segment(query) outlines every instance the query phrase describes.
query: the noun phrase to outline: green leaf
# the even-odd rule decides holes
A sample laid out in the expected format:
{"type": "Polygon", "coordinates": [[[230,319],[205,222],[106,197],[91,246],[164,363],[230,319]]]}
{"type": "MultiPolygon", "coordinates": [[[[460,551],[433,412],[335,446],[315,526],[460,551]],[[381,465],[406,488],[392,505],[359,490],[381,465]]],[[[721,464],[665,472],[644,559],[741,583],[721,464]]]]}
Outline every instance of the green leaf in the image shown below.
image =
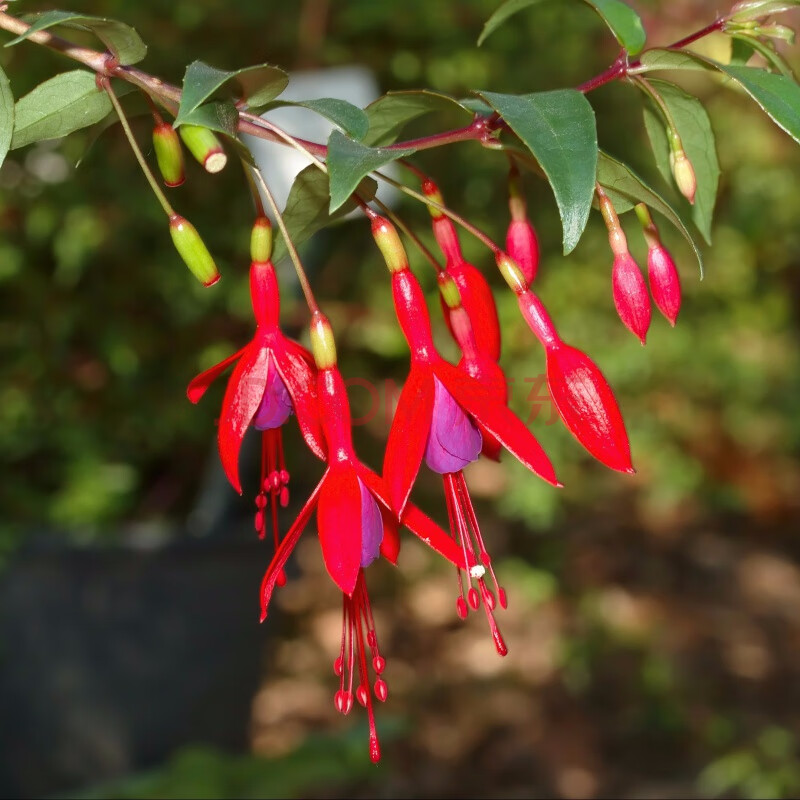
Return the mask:
{"type": "Polygon", "coordinates": [[[413,148],[394,149],[380,148],[371,148],[347,138],[335,129],[331,134],[328,143],[327,164],[330,183],[330,213],[334,212],[345,203],[364,177],[373,171],[393,161],[410,155],[414,152],[413,148]]]}
{"type": "Polygon", "coordinates": [[[249,109],[260,114],[271,109],[283,107],[304,107],[328,119],[340,128],[351,137],[359,140],[364,138],[369,130],[370,123],[366,113],[361,109],[346,101],[335,98],[322,98],[304,101],[275,101],[257,109],[249,109]]]}
{"type": "Polygon", "coordinates": [[[26,15],[24,19],[32,22],[31,27],[24,33],[7,43],[6,47],[12,46],[28,38],[32,33],[59,25],[73,29],[93,32],[116,58],[121,65],[130,65],[142,60],[147,52],[147,47],[135,29],[124,23],[111,19],[62,11],[49,11],[42,14],[26,15]]]}
{"type": "Polygon", "coordinates": [[[212,97],[234,96],[246,99],[250,105],[257,107],[264,105],[278,96],[287,87],[289,79],[287,74],[279,68],[266,64],[249,67],[234,71],[219,70],[200,61],[195,61],[187,67],[183,82],[183,91],[175,126],[180,125],[192,111],[212,97]]]}
{"type": "Polygon", "coordinates": [[[370,125],[369,131],[363,142],[371,146],[380,146],[393,143],[398,137],[405,125],[414,119],[433,111],[450,111],[454,109],[464,112],[469,112],[465,105],[450,96],[430,91],[401,91],[388,93],[372,103],[365,109],[370,125]]]}
{"type": "MultiPolygon", "coordinates": [[[[293,242],[297,246],[308,239],[319,230],[339,220],[355,209],[357,205],[353,199],[348,200],[333,213],[328,212],[330,192],[328,175],[312,164],[300,172],[293,183],[283,214],[284,219],[293,242]]],[[[366,178],[359,184],[358,190],[366,202],[375,196],[377,185],[373,179],[366,178]]],[[[279,231],[276,239],[273,259],[277,264],[287,253],[286,243],[279,231]]]]}
{"type": "Polygon", "coordinates": [[[480,95],[496,110],[537,159],[552,186],[562,220],[564,254],[571,252],[577,244],[587,223],[594,195],[598,147],[595,116],[590,104],[581,93],[570,89],[518,96],[484,92],[480,95]]]}
{"type": "Polygon", "coordinates": [[[4,71],[0,67],[0,166],[2,166],[11,144],[14,126],[15,114],[15,109],[14,100],[8,79],[4,71]]]}
{"type": "Polygon", "coordinates": [[[112,108],[108,95],[97,88],[94,74],[83,70],[75,70],[60,74],[42,83],[17,101],[15,109],[15,125],[11,148],[15,149],[37,141],[61,137],[100,121],[112,108]]]}
{"type": "Polygon", "coordinates": [[[612,201],[618,214],[631,210],[638,203],[643,202],[666,218],[684,237],[695,253],[702,278],[703,274],[703,265],[702,256],[698,247],[687,228],[676,211],[665,200],[624,164],[601,151],[599,155],[597,170],[597,180],[603,187],[612,201]]]}
{"type": "MultiPolygon", "coordinates": [[[[679,201],[683,216],[690,215],[706,241],[711,244],[711,226],[718,187],[720,171],[716,153],[715,140],[709,117],[700,101],[673,84],[651,78],[650,83],[660,95],[670,112],[682,141],[687,155],[693,166],[697,180],[697,191],[693,207],[682,196],[679,201]]],[[[667,183],[672,186],[673,181],[669,160],[669,146],[663,116],[654,104],[650,103],[644,108],[644,119],[658,168],[667,183]]]]}
{"type": "Polygon", "coordinates": [[[752,40],[748,37],[743,37],[733,36],[731,39],[731,53],[729,63],[735,65],[740,65],[744,66],[750,59],[754,55],[755,49],[752,44],[752,40]]]}
{"type": "Polygon", "coordinates": [[[759,68],[731,64],[723,65],[711,59],[686,51],[650,50],[642,56],[641,63],[648,71],[662,69],[697,69],[718,70],[732,78],[755,100],[773,121],[796,141],[800,142],[800,86],[789,76],[782,74],[775,74],[759,68]]]}
{"type": "MultiPolygon", "coordinates": [[[[622,47],[631,55],[636,55],[643,49],[646,41],[646,34],[640,18],[633,9],[620,0],[582,0],[594,9],[606,23],[622,47]]],[[[478,40],[479,47],[485,39],[504,22],[513,15],[522,10],[542,1],[540,0],[508,0],[496,10],[485,24],[478,40]]]]}
{"type": "Polygon", "coordinates": [[[742,66],[728,65],[719,67],[724,72],[736,80],[778,126],[788,133],[794,140],[800,143],[800,86],[786,75],[770,73],[758,68],[742,66]]]}
{"type": "Polygon", "coordinates": [[[190,124],[204,127],[236,139],[239,113],[231,101],[215,101],[203,105],[186,114],[182,120],[182,124],[190,124]]]}

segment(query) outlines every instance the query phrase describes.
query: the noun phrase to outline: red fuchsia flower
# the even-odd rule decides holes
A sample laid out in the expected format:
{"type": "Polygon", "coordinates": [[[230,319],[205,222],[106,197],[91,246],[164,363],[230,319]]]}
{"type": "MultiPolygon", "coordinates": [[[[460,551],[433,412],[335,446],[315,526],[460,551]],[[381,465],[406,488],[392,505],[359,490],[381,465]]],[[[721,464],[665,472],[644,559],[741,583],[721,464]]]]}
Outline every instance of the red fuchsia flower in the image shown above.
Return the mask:
{"type": "Polygon", "coordinates": [[[245,347],[193,379],[186,390],[189,401],[197,403],[214,380],[235,362],[235,367],[228,381],[218,425],[218,443],[223,468],[232,486],[242,494],[237,461],[244,436],[250,425],[262,432],[261,474],[256,502],[255,528],[262,539],[265,535],[268,498],[271,509],[273,535],[276,548],[279,542],[277,517],[278,505],[287,505],[289,475],[285,463],[281,429],[291,414],[295,413],[304,439],[313,453],[323,460],[326,455],[319,419],[313,358],[307,350],[283,335],[279,328],[280,299],[275,272],[271,261],[253,261],[250,267],[250,291],[256,326],[255,336],[245,347]]]}
{"type": "Polygon", "coordinates": [[[540,254],[538,239],[534,228],[527,216],[526,202],[521,190],[518,170],[514,167],[509,176],[509,207],[511,218],[506,237],[506,250],[520,268],[528,284],[532,284],[538,270],[540,254]]]}
{"type": "MultiPolygon", "coordinates": [[[[429,205],[434,234],[446,261],[445,271],[455,282],[459,290],[461,302],[472,324],[477,350],[495,362],[499,360],[501,348],[501,337],[498,317],[493,295],[488,283],[480,271],[474,266],[465,261],[453,222],[437,206],[429,205]]],[[[425,196],[440,206],[444,205],[441,193],[433,181],[426,179],[422,186],[425,196]]],[[[452,334],[456,339],[449,313],[443,298],[442,306],[445,319],[452,334]]]]}
{"type": "Polygon", "coordinates": [[[648,275],[654,302],[661,312],[669,321],[673,327],[676,323],[681,304],[681,287],[679,275],[673,259],[661,242],[657,228],[646,205],[638,204],[635,209],[643,228],[643,232],[648,246],[648,275]]]}
{"type": "Polygon", "coordinates": [[[504,277],[517,296],[519,307],[528,325],[546,350],[546,370],[549,390],[555,406],[565,425],[586,450],[609,468],[628,473],[634,472],[631,461],[629,441],[622,416],[611,388],[599,369],[589,357],[579,350],[563,342],[541,301],[528,287],[520,268],[505,253],[498,253],[497,264],[504,277]]]}
{"type": "Polygon", "coordinates": [[[475,379],[444,361],[435,349],[428,313],[421,287],[409,269],[405,253],[396,231],[388,221],[376,215],[372,224],[373,235],[391,272],[395,309],[402,330],[411,350],[411,368],[398,402],[386,448],[384,472],[393,506],[400,519],[404,521],[410,492],[424,458],[429,468],[443,476],[451,534],[463,551],[465,564],[476,563],[467,573],[467,592],[460,570],[457,611],[463,619],[469,608],[478,609],[482,598],[496,649],[502,656],[508,651],[492,614],[497,604],[506,607],[506,593],[498,584],[463,477],[463,468],[479,458],[482,445],[480,426],[492,435],[527,467],[552,485],[559,485],[551,463],[535,438],[520,420],[475,379]],[[484,578],[488,570],[494,586],[494,592],[489,589],[484,578]]]}
{"type": "MultiPolygon", "coordinates": [[[[335,707],[346,715],[356,700],[367,709],[370,732],[370,755],[373,761],[379,761],[380,751],[374,720],[373,695],[383,702],[388,697],[388,688],[382,676],[386,662],[380,651],[363,571],[382,554],[394,564],[399,547],[396,519],[384,481],[358,459],[352,445],[350,408],[343,380],[337,366],[335,345],[328,320],[317,311],[312,321],[311,338],[317,369],[317,389],[320,417],[328,455],[328,468],[281,543],[265,574],[261,589],[262,622],[265,618],[275,585],[279,583],[286,563],[312,513],[316,508],[318,532],[326,569],[343,594],[343,619],[340,652],[334,663],[334,670],[339,679],[339,688],[334,697],[335,707]],[[376,679],[370,689],[371,675],[376,679]]],[[[469,568],[463,552],[450,537],[416,507],[409,504],[402,523],[422,540],[461,569],[469,568]]]]}
{"type": "Polygon", "coordinates": [[[612,284],[614,301],[619,317],[628,329],[637,336],[644,346],[651,319],[651,311],[650,298],[645,281],[637,264],[629,252],[626,238],[612,203],[598,183],[596,189],[601,211],[609,232],[609,241],[614,257],[612,273],[612,284]]]}

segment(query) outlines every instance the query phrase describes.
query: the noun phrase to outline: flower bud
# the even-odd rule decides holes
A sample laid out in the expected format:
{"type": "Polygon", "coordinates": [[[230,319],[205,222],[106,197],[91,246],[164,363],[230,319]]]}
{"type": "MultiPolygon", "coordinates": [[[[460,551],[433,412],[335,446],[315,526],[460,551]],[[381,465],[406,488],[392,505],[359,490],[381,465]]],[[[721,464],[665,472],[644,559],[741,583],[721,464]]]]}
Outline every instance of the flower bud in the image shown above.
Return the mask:
{"type": "Polygon", "coordinates": [[[196,229],[189,221],[177,214],[173,214],[169,220],[170,233],[174,244],[179,254],[191,271],[205,287],[213,285],[219,280],[220,274],[212,257],[196,229]]]}
{"type": "Polygon", "coordinates": [[[157,162],[165,184],[169,187],[176,187],[182,184],[185,179],[183,154],[178,135],[171,125],[163,121],[156,125],[153,131],[153,144],[157,162]]]}
{"type": "Polygon", "coordinates": [[[273,244],[273,235],[271,221],[265,216],[259,216],[255,221],[252,227],[250,245],[251,261],[256,262],[265,262],[270,260],[272,254],[273,244]]]}
{"type": "Polygon", "coordinates": [[[313,313],[310,332],[312,351],[317,368],[321,370],[333,368],[337,362],[337,356],[335,342],[331,326],[328,320],[320,311],[313,313]]]}
{"type": "Polygon", "coordinates": [[[496,263],[500,271],[510,288],[519,296],[526,291],[528,286],[525,276],[516,262],[507,254],[499,250],[495,255],[496,263]]]}
{"type": "Polygon", "coordinates": [[[589,357],[577,349],[562,343],[547,349],[547,371],[548,387],[553,401],[565,425],[587,451],[609,468],[626,473],[634,473],[631,461],[629,441],[622,416],[611,388],[599,369],[589,357]]]}
{"type": "Polygon", "coordinates": [[[625,325],[639,338],[644,346],[651,319],[651,310],[650,299],[644,279],[638,265],[629,253],[615,255],[613,267],[612,280],[614,301],[620,318],[625,325]]]}
{"type": "Polygon", "coordinates": [[[634,208],[643,228],[643,233],[648,245],[648,274],[652,295],[657,307],[674,327],[680,309],[681,301],[681,289],[679,276],[672,257],[661,242],[658,230],[645,204],[639,204],[634,208]]]}
{"type": "Polygon", "coordinates": [[[517,263],[529,286],[534,280],[538,269],[539,257],[539,245],[535,231],[531,223],[526,219],[512,219],[509,225],[506,238],[506,248],[510,256],[517,263]]]}
{"type": "Polygon", "coordinates": [[[648,274],[654,302],[661,312],[670,322],[673,327],[676,323],[681,304],[681,286],[678,271],[670,254],[661,244],[649,250],[648,259],[648,274]]]}
{"type": "Polygon", "coordinates": [[[395,227],[388,219],[376,215],[372,220],[372,235],[383,255],[390,273],[397,273],[409,268],[406,252],[395,227]]]}
{"type": "Polygon", "coordinates": [[[693,167],[689,159],[682,148],[670,152],[670,165],[674,179],[679,190],[690,204],[694,205],[697,186],[696,175],[693,167]]]}
{"type": "MultiPolygon", "coordinates": [[[[437,185],[431,179],[427,178],[422,183],[423,194],[431,200],[441,206],[445,204],[441,193],[437,185]]],[[[439,208],[429,204],[427,207],[430,214],[433,219],[438,219],[445,215],[439,208]]]]}
{"type": "Polygon", "coordinates": [[[180,126],[179,131],[182,140],[197,161],[210,173],[218,173],[226,166],[227,156],[218,137],[209,129],[205,127],[185,124],[180,126]]]}

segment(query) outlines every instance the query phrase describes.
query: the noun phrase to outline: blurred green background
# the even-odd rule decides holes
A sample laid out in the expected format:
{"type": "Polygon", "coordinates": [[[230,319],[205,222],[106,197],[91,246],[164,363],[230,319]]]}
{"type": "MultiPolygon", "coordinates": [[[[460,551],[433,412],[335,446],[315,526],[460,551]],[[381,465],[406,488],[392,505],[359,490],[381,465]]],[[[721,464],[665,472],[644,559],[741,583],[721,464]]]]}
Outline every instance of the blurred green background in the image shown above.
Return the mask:
{"type": "MultiPolygon", "coordinates": [[[[594,356],[614,386],[629,428],[637,476],[611,475],[588,457],[552,417],[543,389],[531,399],[544,359],[480,245],[462,236],[465,253],[496,285],[513,406],[541,438],[566,488],[558,493],[512,463],[476,465],[468,476],[511,608],[498,617],[512,653],[498,660],[480,619],[455,624],[453,576],[411,542],[396,571],[378,566],[371,582],[391,695],[379,712],[385,762],[369,765],[363,720],[341,720],[332,710],[339,599],[325,582],[313,531],[300,546],[298,572],[276,599],[281,611],[256,666],[262,671],[243,730],[245,754],[221,750],[187,736],[157,764],[124,758],[47,787],[86,794],[78,784],[99,783],[98,796],[482,796],[684,796],[787,797],[799,794],[800,500],[800,319],[800,150],[745,97],[707,75],[679,75],[680,83],[707,102],[723,170],[714,235],[702,283],[684,242],[660,224],[681,271],[685,303],[675,330],[658,316],[644,350],[613,312],[606,233],[596,214],[574,255],[560,256],[560,227],[550,189],[533,177],[525,185],[544,254],[537,288],[565,339],[594,356]]],[[[246,280],[250,200],[236,164],[212,178],[190,163],[187,183],[170,195],[217,255],[224,278],[212,291],[199,289],[171,248],[164,218],[116,126],[86,151],[86,133],[12,153],[0,174],[0,558],[5,571],[43,551],[115,552],[136,542],[155,549],[208,532],[200,523],[212,496],[227,516],[209,539],[250,541],[251,499],[221,487],[215,465],[215,421],[222,383],[194,408],[183,394],[191,376],[245,343],[251,329],[246,280]]],[[[578,3],[541,4],[503,27],[478,50],[474,41],[497,0],[226,2],[219,0],[88,0],[61,7],[120,18],[136,27],[151,48],[141,67],[176,83],[194,58],[228,69],[268,61],[293,70],[360,63],[374,69],[383,90],[427,87],[459,96],[474,88],[523,92],[577,85],[616,57],[616,44],[589,9],[578,3]]],[[[305,251],[321,301],[337,329],[343,372],[384,386],[402,381],[408,357],[392,313],[389,286],[364,223],[355,221],[334,228],[305,251]]],[[[497,239],[503,239],[507,218],[504,157],[470,143],[418,155],[452,206],[497,239]]],[[[637,91],[614,84],[592,94],[602,145],[667,193],[647,148],[637,91]]],[[[643,2],[638,3],[652,43],[670,42],[710,21],[719,7],[712,2],[643,2]]],[[[0,52],[17,97],[72,63],[31,44],[0,52]]],[[[355,433],[364,459],[378,468],[388,423],[364,391],[354,388],[354,411],[372,418],[355,433]]],[[[292,430],[288,442],[294,505],[312,486],[320,471],[292,430]]],[[[287,328],[301,330],[306,314],[285,264],[283,304],[287,328]]],[[[421,505],[443,523],[440,488],[429,475],[416,490],[421,505]]],[[[409,138],[461,122],[431,115],[408,127],[409,138]]],[[[431,242],[426,210],[408,201],[400,211],[431,242]]],[[[728,44],[722,36],[703,44],[709,54],[725,61],[728,44]]],[[[415,260],[434,310],[437,304],[431,272],[415,260]]],[[[0,642],[0,664],[19,658],[9,638],[0,642]]],[[[456,357],[443,325],[434,315],[443,352],[456,357]]],[[[245,589],[256,626],[256,583],[245,589]]],[[[146,143],[150,126],[139,119],[134,128],[146,143]]],[[[629,228],[635,255],[644,256],[639,237],[629,228]]],[[[29,1],[11,9],[40,10],[49,6],[29,1]]],[[[269,552],[255,547],[256,572],[269,552]]]]}

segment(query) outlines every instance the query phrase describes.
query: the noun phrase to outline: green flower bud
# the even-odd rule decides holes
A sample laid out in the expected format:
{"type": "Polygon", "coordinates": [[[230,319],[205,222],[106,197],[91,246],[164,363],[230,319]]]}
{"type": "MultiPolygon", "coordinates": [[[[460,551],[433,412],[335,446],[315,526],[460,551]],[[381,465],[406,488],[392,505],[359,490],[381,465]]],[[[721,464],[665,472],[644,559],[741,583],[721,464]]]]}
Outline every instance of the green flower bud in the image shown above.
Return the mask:
{"type": "Polygon", "coordinates": [[[174,213],[169,219],[170,232],[173,242],[179,254],[191,271],[204,286],[211,286],[219,280],[220,274],[212,257],[195,227],[188,220],[174,213]]]}
{"type": "Polygon", "coordinates": [[[251,260],[254,262],[264,262],[269,261],[272,255],[273,243],[273,235],[271,221],[265,216],[260,216],[255,221],[252,228],[250,246],[251,260]]]}
{"type": "Polygon", "coordinates": [[[181,125],[179,129],[180,136],[184,143],[197,161],[210,173],[220,172],[227,164],[227,156],[218,137],[209,129],[201,126],[189,125],[181,125]]]}
{"type": "Polygon", "coordinates": [[[179,138],[174,128],[168,123],[162,121],[153,129],[153,145],[158,165],[165,184],[169,187],[175,187],[181,185],[185,179],[183,154],[179,138]]]}
{"type": "Polygon", "coordinates": [[[408,269],[408,262],[406,253],[396,229],[393,224],[383,217],[375,216],[372,221],[371,229],[375,241],[383,255],[390,273],[399,272],[408,269]]]}

